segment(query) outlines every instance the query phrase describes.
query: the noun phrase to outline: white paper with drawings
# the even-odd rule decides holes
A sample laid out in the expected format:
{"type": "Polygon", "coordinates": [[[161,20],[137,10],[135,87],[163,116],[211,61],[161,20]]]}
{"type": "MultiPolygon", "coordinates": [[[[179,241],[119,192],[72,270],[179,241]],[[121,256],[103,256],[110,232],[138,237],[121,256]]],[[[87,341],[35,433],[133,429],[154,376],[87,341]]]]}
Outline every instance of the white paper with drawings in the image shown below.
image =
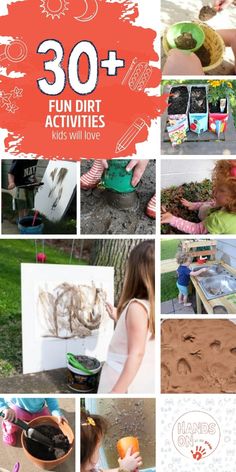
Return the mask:
{"type": "Polygon", "coordinates": [[[45,171],[42,181],[45,184],[39,188],[35,198],[35,209],[44,215],[51,221],[55,222],[61,220],[68,208],[74,194],[76,185],[76,163],[63,161],[50,161],[45,171]]]}
{"type": "Polygon", "coordinates": [[[50,264],[21,264],[22,314],[23,358],[23,374],[59,368],[66,366],[66,353],[90,355],[96,357],[101,361],[105,360],[109,343],[113,333],[114,326],[105,308],[105,300],[113,304],[114,292],[114,268],[110,267],[50,264]]]}

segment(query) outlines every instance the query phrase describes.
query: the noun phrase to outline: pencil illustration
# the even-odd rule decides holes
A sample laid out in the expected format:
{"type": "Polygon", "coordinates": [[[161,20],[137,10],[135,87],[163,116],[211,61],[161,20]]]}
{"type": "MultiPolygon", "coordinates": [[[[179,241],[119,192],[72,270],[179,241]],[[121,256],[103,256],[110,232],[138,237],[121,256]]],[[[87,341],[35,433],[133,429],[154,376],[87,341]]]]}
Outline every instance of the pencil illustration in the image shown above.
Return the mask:
{"type": "Polygon", "coordinates": [[[142,118],[137,118],[127,130],[117,143],[115,153],[119,153],[126,149],[131,143],[137,135],[147,124],[142,118]]]}

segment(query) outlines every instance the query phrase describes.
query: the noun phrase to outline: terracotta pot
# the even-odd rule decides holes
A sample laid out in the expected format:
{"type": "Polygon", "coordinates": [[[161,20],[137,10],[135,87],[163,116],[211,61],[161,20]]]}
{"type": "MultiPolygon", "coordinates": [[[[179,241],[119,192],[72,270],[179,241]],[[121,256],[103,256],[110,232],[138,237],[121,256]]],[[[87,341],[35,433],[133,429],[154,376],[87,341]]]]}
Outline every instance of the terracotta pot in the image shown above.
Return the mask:
{"type": "Polygon", "coordinates": [[[125,456],[129,448],[132,447],[132,453],[139,452],[139,443],[138,438],[130,436],[129,437],[125,437],[120,439],[117,443],[117,450],[120,458],[123,459],[125,456]]]}
{"type": "Polygon", "coordinates": [[[28,451],[26,445],[26,437],[24,432],[22,432],[21,437],[21,441],[22,447],[26,456],[33,464],[42,469],[47,470],[52,470],[54,469],[67,460],[71,453],[73,448],[74,442],[74,434],[70,426],[65,422],[59,426],[59,422],[56,417],[48,416],[43,416],[32,420],[28,423],[29,427],[35,428],[35,427],[43,425],[50,425],[55,427],[59,427],[62,432],[67,436],[71,447],[67,453],[63,456],[59,458],[54,460],[46,461],[39,459],[31,455],[28,451]]]}

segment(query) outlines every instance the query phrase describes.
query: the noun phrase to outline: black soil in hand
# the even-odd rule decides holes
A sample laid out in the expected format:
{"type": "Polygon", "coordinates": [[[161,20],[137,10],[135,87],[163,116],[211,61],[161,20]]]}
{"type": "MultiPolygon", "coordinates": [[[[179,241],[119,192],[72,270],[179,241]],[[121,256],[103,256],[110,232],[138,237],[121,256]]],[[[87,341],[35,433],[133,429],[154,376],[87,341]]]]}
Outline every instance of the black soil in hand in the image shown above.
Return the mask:
{"type": "Polygon", "coordinates": [[[170,96],[168,102],[168,115],[185,114],[187,109],[188,99],[188,90],[186,86],[180,86],[178,87],[173,87],[170,91],[170,96]]]}
{"type": "Polygon", "coordinates": [[[198,57],[200,60],[203,67],[205,67],[209,66],[211,62],[211,57],[210,52],[204,45],[194,53],[198,56],[198,57]]]}
{"type": "Polygon", "coordinates": [[[206,103],[206,89],[203,87],[192,87],[191,91],[190,104],[190,113],[206,113],[206,108],[207,110],[206,103]]]}
{"type": "Polygon", "coordinates": [[[193,37],[191,33],[185,32],[183,33],[175,39],[175,43],[177,48],[179,49],[188,50],[195,48],[197,42],[193,37]]]}
{"type": "Polygon", "coordinates": [[[209,6],[203,6],[200,11],[199,14],[199,19],[204,22],[209,20],[214,17],[217,13],[215,9],[209,6]]]}
{"type": "Polygon", "coordinates": [[[70,448],[68,437],[64,435],[60,429],[50,425],[43,425],[34,428],[52,441],[54,447],[48,447],[33,440],[26,437],[26,446],[29,453],[33,456],[39,459],[44,460],[54,460],[65,455],[70,448]]]}

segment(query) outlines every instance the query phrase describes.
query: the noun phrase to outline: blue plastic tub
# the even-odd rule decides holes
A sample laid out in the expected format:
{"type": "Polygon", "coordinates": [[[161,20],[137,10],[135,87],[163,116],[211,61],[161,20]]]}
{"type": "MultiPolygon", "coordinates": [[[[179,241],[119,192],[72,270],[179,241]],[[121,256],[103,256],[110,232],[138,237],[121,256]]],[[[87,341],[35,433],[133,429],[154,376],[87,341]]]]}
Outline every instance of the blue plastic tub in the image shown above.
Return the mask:
{"type": "Polygon", "coordinates": [[[20,234],[42,234],[44,226],[41,218],[37,217],[35,221],[34,226],[32,226],[34,216],[28,216],[19,220],[18,225],[18,227],[20,234]]]}

